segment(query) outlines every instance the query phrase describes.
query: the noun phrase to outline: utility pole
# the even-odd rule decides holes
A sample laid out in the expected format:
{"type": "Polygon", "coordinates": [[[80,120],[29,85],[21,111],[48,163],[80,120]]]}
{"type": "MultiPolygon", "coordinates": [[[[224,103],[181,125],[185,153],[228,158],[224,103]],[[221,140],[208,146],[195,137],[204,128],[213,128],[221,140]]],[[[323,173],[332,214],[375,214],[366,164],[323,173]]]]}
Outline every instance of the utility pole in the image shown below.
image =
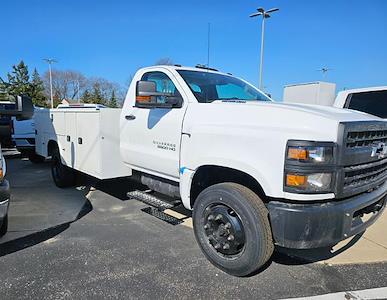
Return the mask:
{"type": "Polygon", "coordinates": [[[54,59],[50,58],[45,58],[47,59],[43,59],[44,61],[48,63],[49,69],[49,76],[50,92],[51,108],[55,107],[54,106],[53,96],[52,81],[52,70],[51,66],[52,64],[58,62],[54,59]]]}
{"type": "Polygon", "coordinates": [[[277,8],[273,8],[266,11],[264,8],[261,7],[256,10],[259,12],[251,14],[249,17],[255,17],[263,15],[262,16],[261,36],[260,62],[259,73],[259,89],[262,89],[263,79],[263,67],[264,47],[264,43],[265,23],[265,19],[271,17],[271,13],[280,10],[277,8]]]}

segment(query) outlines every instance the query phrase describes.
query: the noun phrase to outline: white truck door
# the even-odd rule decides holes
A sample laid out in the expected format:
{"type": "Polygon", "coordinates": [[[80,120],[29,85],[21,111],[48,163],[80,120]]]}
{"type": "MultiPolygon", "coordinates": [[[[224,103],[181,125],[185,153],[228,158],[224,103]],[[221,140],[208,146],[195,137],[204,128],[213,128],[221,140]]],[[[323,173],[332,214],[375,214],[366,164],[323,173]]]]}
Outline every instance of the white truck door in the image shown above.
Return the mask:
{"type": "MultiPolygon", "coordinates": [[[[182,128],[182,124],[187,103],[183,103],[182,108],[150,108],[130,107],[125,114],[125,124],[122,129],[121,134],[121,144],[124,162],[135,169],[139,169],[145,172],[156,173],[171,178],[179,178],[179,169],[180,147],[182,128]]],[[[145,73],[140,80],[152,81],[156,82],[157,92],[162,92],[173,93],[182,95],[182,90],[174,76],[166,71],[153,71],[145,73]]],[[[162,99],[156,99],[156,101],[166,101],[162,99]]]]}

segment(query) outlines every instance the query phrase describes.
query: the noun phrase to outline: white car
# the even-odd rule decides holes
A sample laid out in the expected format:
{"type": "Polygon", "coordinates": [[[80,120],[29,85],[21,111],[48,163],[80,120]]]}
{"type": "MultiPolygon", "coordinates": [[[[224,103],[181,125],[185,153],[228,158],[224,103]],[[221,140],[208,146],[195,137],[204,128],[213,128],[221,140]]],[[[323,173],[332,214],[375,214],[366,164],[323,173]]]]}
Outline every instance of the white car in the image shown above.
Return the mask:
{"type": "Polygon", "coordinates": [[[10,190],[8,181],[4,178],[6,174],[6,163],[1,150],[1,145],[0,147],[0,237],[1,237],[6,234],[8,226],[8,211],[10,199],[10,190]]]}

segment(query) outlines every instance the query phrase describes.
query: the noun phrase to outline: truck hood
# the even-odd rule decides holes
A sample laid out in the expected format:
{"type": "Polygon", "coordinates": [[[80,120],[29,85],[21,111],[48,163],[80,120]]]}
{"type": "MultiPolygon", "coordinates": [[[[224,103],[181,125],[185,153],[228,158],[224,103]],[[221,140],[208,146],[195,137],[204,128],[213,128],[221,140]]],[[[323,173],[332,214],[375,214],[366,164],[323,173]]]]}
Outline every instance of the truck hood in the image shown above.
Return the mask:
{"type": "Polygon", "coordinates": [[[287,113],[298,112],[305,113],[332,120],[339,122],[358,121],[364,121],[381,120],[381,118],[363,112],[326,106],[308,104],[304,104],[292,103],[292,104],[280,102],[251,101],[249,102],[225,101],[214,101],[213,104],[224,105],[245,105],[249,107],[249,109],[255,108],[261,111],[278,111],[278,113],[287,113]]]}

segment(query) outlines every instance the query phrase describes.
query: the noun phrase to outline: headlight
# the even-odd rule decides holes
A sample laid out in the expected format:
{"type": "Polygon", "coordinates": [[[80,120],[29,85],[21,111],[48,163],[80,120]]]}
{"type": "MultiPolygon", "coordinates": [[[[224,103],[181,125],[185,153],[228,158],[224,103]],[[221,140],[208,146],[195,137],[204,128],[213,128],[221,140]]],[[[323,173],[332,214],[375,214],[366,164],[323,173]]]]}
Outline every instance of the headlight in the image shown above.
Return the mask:
{"type": "Polygon", "coordinates": [[[302,141],[290,140],[287,144],[285,156],[285,162],[284,191],[296,193],[329,193],[334,191],[335,184],[334,179],[335,164],[336,158],[334,153],[336,152],[336,144],[331,142],[322,142],[302,141]]]}
{"type": "Polygon", "coordinates": [[[333,146],[314,146],[288,145],[287,154],[287,159],[290,160],[308,163],[329,164],[333,162],[333,146]]]}
{"type": "Polygon", "coordinates": [[[330,192],[332,189],[332,173],[324,173],[302,174],[298,174],[290,171],[286,175],[286,181],[285,186],[296,191],[307,192],[311,193],[324,192],[330,192]]]}

